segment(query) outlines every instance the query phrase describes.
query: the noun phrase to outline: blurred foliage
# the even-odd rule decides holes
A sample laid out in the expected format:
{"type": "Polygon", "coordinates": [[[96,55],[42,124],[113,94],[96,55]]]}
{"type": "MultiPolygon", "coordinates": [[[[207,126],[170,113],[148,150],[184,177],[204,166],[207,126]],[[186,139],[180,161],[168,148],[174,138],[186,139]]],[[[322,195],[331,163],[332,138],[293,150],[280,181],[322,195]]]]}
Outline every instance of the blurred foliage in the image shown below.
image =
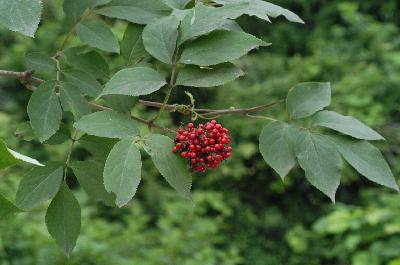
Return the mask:
{"type": "MultiPolygon", "coordinates": [[[[224,126],[230,129],[234,139],[235,155],[217,171],[206,175],[195,175],[193,204],[181,200],[159,177],[148,160],[145,164],[144,175],[137,196],[130,207],[116,210],[90,202],[71,176],[71,183],[83,207],[83,227],[76,251],[68,264],[137,264],[210,265],[216,264],[273,265],[315,265],[319,264],[342,265],[400,265],[400,211],[398,195],[384,188],[376,188],[347,167],[337,198],[340,204],[333,205],[321,194],[308,184],[300,170],[294,170],[283,183],[266,165],[257,150],[258,135],[266,121],[233,116],[220,119],[224,126]]],[[[246,72],[247,76],[222,88],[206,89],[190,89],[199,106],[221,108],[253,106],[282,98],[295,83],[306,81],[331,81],[333,85],[333,108],[342,113],[354,116],[376,129],[388,139],[380,145],[397,177],[400,172],[400,23],[398,1],[302,0],[298,1],[283,0],[275,2],[298,13],[307,22],[304,26],[287,23],[282,20],[273,24],[265,24],[253,18],[242,18],[241,25],[274,45],[237,62],[246,72]]],[[[44,207],[33,212],[21,214],[10,220],[0,220],[0,265],[67,264],[66,260],[47,233],[43,223],[44,207]]],[[[44,19],[35,40],[0,29],[0,69],[24,70],[24,54],[29,51],[43,51],[52,55],[60,43],[65,30],[59,1],[47,1],[44,19]]],[[[0,135],[13,148],[44,161],[54,157],[65,157],[64,145],[40,145],[22,140],[12,136],[19,123],[26,120],[25,107],[30,94],[21,87],[15,79],[0,79],[0,135]]],[[[27,169],[18,167],[0,172],[0,192],[11,199],[21,175],[27,169]]],[[[283,108],[278,105],[264,114],[285,119],[283,108]]],[[[187,102],[188,98],[182,91],[176,90],[173,102],[187,102]]],[[[165,119],[164,123],[179,125],[181,117],[172,114],[172,121],[165,119]]],[[[125,23],[116,22],[115,32],[121,37],[125,23]]],[[[115,70],[122,64],[119,58],[109,57],[115,70]]],[[[80,149],[75,153],[76,159],[83,159],[89,155],[80,149]]],[[[136,112],[145,110],[138,106],[136,112]]]]}

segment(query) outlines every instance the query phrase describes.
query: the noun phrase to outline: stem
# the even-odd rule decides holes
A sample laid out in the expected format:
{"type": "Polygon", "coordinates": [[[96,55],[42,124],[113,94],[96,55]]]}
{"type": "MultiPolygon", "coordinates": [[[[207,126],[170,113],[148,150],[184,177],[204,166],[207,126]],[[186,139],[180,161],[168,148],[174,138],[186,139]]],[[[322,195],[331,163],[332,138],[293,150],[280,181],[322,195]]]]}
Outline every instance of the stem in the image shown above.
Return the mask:
{"type": "Polygon", "coordinates": [[[72,140],[69,149],[67,157],[65,164],[64,175],[64,181],[66,181],[67,173],[70,164],[71,158],[71,157],[76,140],[77,132],[77,130],[75,130],[71,140],[72,140]]]}

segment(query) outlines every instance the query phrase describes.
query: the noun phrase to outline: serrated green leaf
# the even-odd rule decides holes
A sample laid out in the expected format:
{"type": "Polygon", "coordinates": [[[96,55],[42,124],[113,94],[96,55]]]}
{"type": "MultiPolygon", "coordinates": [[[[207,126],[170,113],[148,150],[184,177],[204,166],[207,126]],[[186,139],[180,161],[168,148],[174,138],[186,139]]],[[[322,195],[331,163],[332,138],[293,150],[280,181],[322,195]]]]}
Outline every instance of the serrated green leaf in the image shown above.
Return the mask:
{"type": "Polygon", "coordinates": [[[82,117],[79,121],[75,122],[74,127],[79,130],[84,132],[90,135],[102,137],[113,138],[123,138],[138,135],[139,131],[135,121],[131,120],[129,116],[113,111],[103,111],[97,112],[82,117]]]}
{"type": "Polygon", "coordinates": [[[224,63],[226,64],[216,65],[211,67],[203,68],[196,66],[188,65],[181,69],[178,75],[176,82],[177,86],[178,85],[197,87],[211,87],[223,85],[229,82],[234,80],[239,77],[244,75],[244,73],[241,69],[230,63],[224,63]]]}
{"type": "Polygon", "coordinates": [[[52,201],[47,210],[45,219],[47,228],[51,236],[55,239],[57,244],[61,247],[66,255],[69,256],[74,248],[81,229],[81,209],[79,203],[66,184],[65,183],[52,201]]]}
{"type": "Polygon", "coordinates": [[[228,18],[234,19],[243,14],[244,8],[247,5],[227,5],[223,7],[216,8],[203,5],[202,3],[198,3],[194,9],[184,17],[181,23],[180,30],[181,28],[180,44],[186,41],[209,33],[218,29],[222,29],[228,18]]]}
{"type": "Polygon", "coordinates": [[[140,59],[145,57],[147,54],[143,44],[142,35],[143,30],[143,26],[135,24],[129,23],[125,31],[123,39],[121,45],[121,53],[128,65],[135,63],[140,59]]]}
{"type": "Polygon", "coordinates": [[[42,10],[42,0],[2,0],[0,3],[0,24],[2,24],[11,30],[21,33],[27,36],[33,37],[38,27],[42,10]]]}
{"type": "Polygon", "coordinates": [[[243,32],[233,31],[217,31],[200,38],[188,44],[185,48],[181,56],[180,62],[186,64],[192,64],[204,66],[214,65],[231,61],[239,58],[243,56],[253,49],[262,46],[267,46],[268,44],[252,35],[243,32]]]}
{"type": "Polygon", "coordinates": [[[299,136],[295,148],[298,161],[301,167],[305,172],[306,177],[311,184],[325,194],[335,203],[335,197],[336,191],[340,183],[340,179],[343,163],[340,155],[336,148],[329,139],[325,136],[304,131],[299,136]]]}
{"type": "Polygon", "coordinates": [[[331,90],[330,83],[325,83],[309,82],[307,83],[301,83],[293,87],[289,92],[286,100],[287,108],[288,112],[291,119],[299,119],[307,117],[321,110],[325,107],[330,105],[331,101],[331,90]]]}
{"type": "Polygon", "coordinates": [[[45,54],[37,52],[32,52],[34,53],[28,53],[26,56],[25,60],[27,69],[38,71],[48,72],[56,70],[56,65],[55,61],[45,54]]]}
{"type": "Polygon", "coordinates": [[[78,141],[81,146],[93,155],[94,158],[101,161],[105,161],[109,153],[117,141],[116,139],[104,138],[99,137],[95,136],[85,135],[78,140],[78,141]]]}
{"type": "Polygon", "coordinates": [[[147,152],[151,157],[154,164],[161,174],[166,180],[179,194],[185,198],[190,198],[190,191],[192,182],[192,178],[184,161],[178,156],[172,152],[173,145],[173,141],[168,137],[161,135],[156,134],[152,134],[146,139],[145,143],[147,152]]]}
{"type": "Polygon", "coordinates": [[[115,200],[115,196],[107,192],[104,186],[103,181],[103,171],[104,165],[98,162],[94,161],[76,161],[72,163],[71,167],[80,184],[85,191],[89,196],[91,198],[95,201],[102,201],[108,205],[112,205],[115,200]]]}
{"type": "Polygon", "coordinates": [[[364,124],[360,121],[352,117],[348,116],[344,116],[340,114],[333,111],[322,111],[317,113],[313,119],[313,126],[320,126],[332,129],[342,133],[353,137],[358,139],[371,140],[384,140],[384,138],[378,133],[364,124]]]}
{"type": "Polygon", "coordinates": [[[59,163],[51,163],[43,167],[38,167],[33,169],[26,174],[22,179],[18,188],[16,199],[16,204],[19,208],[28,210],[33,208],[43,202],[53,198],[58,191],[62,181],[63,177],[63,166],[59,163]]]}
{"type": "Polygon", "coordinates": [[[286,123],[281,122],[277,121],[265,126],[260,135],[259,142],[259,148],[262,155],[265,161],[279,174],[282,179],[286,178],[285,177],[296,164],[296,159],[294,147],[295,144],[299,135],[299,131],[295,128],[286,123]]]}
{"type": "Polygon", "coordinates": [[[136,67],[134,68],[124,69],[116,73],[106,84],[102,95],[124,95],[135,96],[146,95],[154,92],[158,90],[166,84],[165,78],[159,73],[155,70],[147,67],[136,67]]]}
{"type": "Polygon", "coordinates": [[[155,58],[167,64],[172,64],[173,58],[175,52],[177,39],[178,39],[178,33],[179,21],[176,17],[172,16],[161,18],[149,24],[145,27],[142,35],[144,46],[147,52],[151,54],[155,58]]]}
{"type": "Polygon", "coordinates": [[[90,113],[91,113],[91,109],[87,101],[82,95],[80,89],[73,85],[73,84],[65,82],[61,82],[60,89],[60,100],[64,111],[68,111],[72,113],[74,116],[76,120],[80,119],[81,117],[90,113]]]}
{"type": "Polygon", "coordinates": [[[391,188],[399,192],[398,186],[389,166],[380,151],[374,146],[366,141],[352,140],[344,137],[334,136],[330,136],[329,139],[336,145],[338,150],[349,164],[361,174],[370,180],[381,185],[391,188]]]}
{"type": "Polygon", "coordinates": [[[97,79],[101,79],[108,80],[110,73],[109,66],[105,59],[97,51],[84,52],[84,47],[74,47],[68,49],[63,52],[65,56],[68,64],[74,67],[75,69],[80,70],[92,76],[97,79]]]}
{"type": "Polygon", "coordinates": [[[86,20],[77,24],[76,28],[77,34],[82,42],[91,46],[108,52],[119,53],[120,49],[118,41],[113,33],[106,23],[101,20],[86,20]]]}
{"type": "Polygon", "coordinates": [[[114,0],[106,6],[96,10],[96,13],[109,17],[122,19],[138,24],[147,24],[157,19],[167,15],[170,8],[164,4],[161,0],[114,0]]]}
{"type": "Polygon", "coordinates": [[[71,83],[80,89],[81,92],[87,95],[92,97],[96,97],[101,93],[102,89],[103,89],[101,84],[93,77],[80,70],[69,70],[65,72],[63,72],[63,73],[67,82],[71,83]]]}
{"type": "Polygon", "coordinates": [[[180,9],[184,9],[186,6],[191,0],[163,0],[163,2],[167,5],[172,8],[180,9]]]}
{"type": "Polygon", "coordinates": [[[70,24],[74,24],[79,21],[80,18],[85,11],[85,10],[89,8],[90,6],[89,0],[64,0],[63,3],[63,9],[67,20],[70,24]]]}
{"type": "Polygon", "coordinates": [[[30,119],[30,122],[35,133],[41,142],[43,142],[50,138],[57,131],[60,126],[62,117],[62,111],[59,99],[55,92],[55,82],[50,81],[42,84],[34,91],[30,99],[27,107],[27,111],[30,119]]]}
{"type": "Polygon", "coordinates": [[[140,152],[131,138],[121,140],[115,145],[108,156],[104,169],[104,175],[103,173],[105,189],[109,192],[113,192],[116,196],[116,205],[121,207],[127,204],[134,196],[141,179],[141,169],[142,165],[140,152]]]}

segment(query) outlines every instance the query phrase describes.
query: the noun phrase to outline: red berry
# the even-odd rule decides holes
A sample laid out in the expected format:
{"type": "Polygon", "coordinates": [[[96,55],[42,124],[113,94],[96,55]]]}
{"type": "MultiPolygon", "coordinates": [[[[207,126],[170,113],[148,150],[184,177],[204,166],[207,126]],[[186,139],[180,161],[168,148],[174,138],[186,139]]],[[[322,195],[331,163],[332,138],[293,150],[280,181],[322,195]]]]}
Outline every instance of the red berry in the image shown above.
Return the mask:
{"type": "Polygon", "coordinates": [[[172,150],[175,154],[176,153],[180,150],[175,146],[175,148],[174,146],[172,150]]]}

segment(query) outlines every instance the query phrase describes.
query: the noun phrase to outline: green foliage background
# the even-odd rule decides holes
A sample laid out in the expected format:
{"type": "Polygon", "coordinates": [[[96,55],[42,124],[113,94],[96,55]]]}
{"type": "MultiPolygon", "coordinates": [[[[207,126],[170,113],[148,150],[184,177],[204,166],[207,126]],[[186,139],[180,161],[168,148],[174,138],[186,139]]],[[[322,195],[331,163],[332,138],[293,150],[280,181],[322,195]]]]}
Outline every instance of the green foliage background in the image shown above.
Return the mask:
{"type": "MultiPolygon", "coordinates": [[[[400,211],[399,196],[388,189],[377,187],[360,177],[347,165],[335,205],[306,182],[300,170],[294,170],[284,182],[266,165],[258,151],[258,136],[265,122],[237,116],[221,118],[223,125],[231,130],[236,154],[216,172],[194,176],[193,204],[183,201],[158,174],[148,158],[144,163],[143,180],[130,207],[118,210],[88,201],[86,194],[72,180],[71,184],[83,208],[83,228],[76,249],[69,263],[47,233],[44,222],[44,207],[33,212],[20,214],[9,220],[0,220],[0,265],[95,264],[131,264],[156,265],[163,264],[194,265],[223,264],[274,265],[278,264],[297,265],[329,264],[334,265],[400,265],[400,211]]],[[[396,0],[379,1],[326,1],[308,0],[296,1],[283,0],[275,2],[294,11],[306,21],[306,25],[291,24],[279,19],[270,25],[252,18],[240,20],[242,27],[274,44],[237,62],[248,76],[220,88],[190,90],[197,100],[198,106],[221,108],[253,106],[284,97],[291,86],[303,81],[331,81],[333,85],[333,106],[338,112],[356,117],[379,131],[388,141],[379,144],[397,177],[400,172],[400,31],[399,5],[396,0]]],[[[53,54],[63,39],[59,36],[65,32],[60,1],[47,1],[44,12],[44,20],[34,40],[0,28],[0,69],[25,70],[24,57],[27,52],[40,51],[53,54]]],[[[43,161],[56,157],[63,159],[67,145],[44,146],[12,137],[18,124],[27,120],[25,109],[30,93],[22,88],[16,80],[2,78],[0,82],[0,137],[6,139],[10,147],[43,161]]],[[[24,169],[19,167],[0,172],[0,192],[11,200],[24,169]]],[[[178,103],[189,99],[180,90],[171,100],[178,103]]],[[[121,40],[125,24],[118,21],[114,31],[121,40]]],[[[172,120],[161,120],[165,124],[179,124],[179,116],[172,115],[172,120]]],[[[278,117],[285,112],[277,106],[268,114],[278,117]]],[[[83,159],[89,155],[83,149],[75,153],[76,159],[83,159]]],[[[107,59],[116,67],[122,61],[114,56],[107,59]]],[[[137,112],[149,113],[142,107],[137,105],[137,112]]]]}

